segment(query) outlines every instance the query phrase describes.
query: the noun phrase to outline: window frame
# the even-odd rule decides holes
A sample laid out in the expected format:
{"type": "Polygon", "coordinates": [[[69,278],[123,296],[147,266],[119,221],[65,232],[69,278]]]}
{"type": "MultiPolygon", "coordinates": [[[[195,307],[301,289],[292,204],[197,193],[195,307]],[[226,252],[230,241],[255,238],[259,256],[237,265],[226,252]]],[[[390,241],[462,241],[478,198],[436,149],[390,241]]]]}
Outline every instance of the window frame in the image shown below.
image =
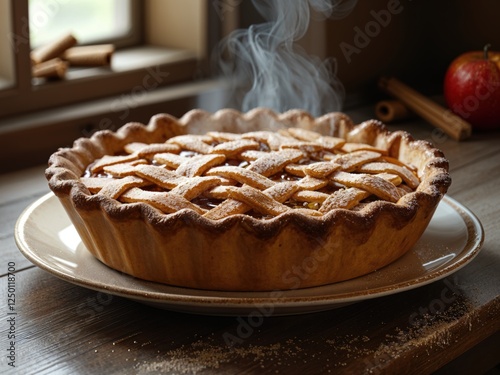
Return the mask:
{"type": "MultiPolygon", "coordinates": [[[[14,83],[11,87],[0,89],[0,119],[11,116],[21,115],[26,113],[48,109],[111,96],[130,93],[131,89],[144,86],[145,77],[148,73],[148,69],[140,68],[116,72],[102,67],[97,74],[81,78],[58,81],[49,81],[41,85],[33,85],[31,75],[30,48],[29,41],[28,0],[9,0],[12,20],[12,37],[17,39],[11,44],[14,49],[14,83]],[[95,91],[98,86],[99,92],[95,91]]],[[[191,81],[207,75],[208,56],[195,56],[177,61],[154,62],[149,69],[168,73],[163,75],[157,87],[183,82],[191,81]]],[[[115,42],[118,54],[121,47],[132,46],[138,47],[146,45],[145,16],[146,0],[140,1],[134,0],[133,5],[133,33],[115,42]]],[[[202,0],[201,5],[206,7],[206,32],[202,41],[206,46],[205,50],[209,51],[213,48],[215,41],[220,39],[223,20],[216,15],[210,0],[202,0]]]]}
{"type": "MultiPolygon", "coordinates": [[[[140,3],[149,3],[149,8],[144,6],[142,16],[146,22],[153,15],[180,4],[181,9],[172,9],[169,16],[179,19],[184,19],[194,14],[195,32],[200,38],[194,42],[183,40],[180,49],[194,49],[194,57],[185,58],[178,61],[156,62],[148,68],[138,68],[101,74],[91,77],[79,78],[72,81],[51,82],[46,85],[36,86],[32,84],[29,43],[20,43],[14,54],[14,86],[0,89],[0,159],[10,162],[0,164],[0,174],[47,163],[49,156],[60,147],[71,146],[77,138],[89,136],[99,130],[115,130],[126,122],[135,121],[146,123],[155,113],[167,113],[179,117],[193,108],[204,108],[212,112],[223,107],[231,107],[231,97],[227,88],[227,83],[214,75],[211,68],[211,53],[222,38],[239,25],[239,5],[241,0],[191,0],[187,1],[169,0],[140,0],[140,3]],[[158,73],[169,73],[158,86],[152,78],[158,73]],[[107,90],[103,90],[96,96],[95,86],[107,86],[107,90]],[[199,9],[199,5],[205,5],[204,9],[199,9]],[[191,10],[186,14],[187,7],[191,10]]],[[[141,30],[142,38],[138,46],[124,49],[126,53],[131,52],[132,60],[142,59],[144,54],[137,55],[137,48],[148,48],[148,42],[167,49],[172,41],[167,38],[151,40],[152,35],[171,35],[172,29],[166,34],[160,29],[151,29],[150,26],[141,30]]],[[[28,17],[28,0],[9,0],[13,34],[23,35],[22,17],[28,17]]],[[[180,22],[178,35],[185,35],[193,29],[192,22],[180,22]]]]}

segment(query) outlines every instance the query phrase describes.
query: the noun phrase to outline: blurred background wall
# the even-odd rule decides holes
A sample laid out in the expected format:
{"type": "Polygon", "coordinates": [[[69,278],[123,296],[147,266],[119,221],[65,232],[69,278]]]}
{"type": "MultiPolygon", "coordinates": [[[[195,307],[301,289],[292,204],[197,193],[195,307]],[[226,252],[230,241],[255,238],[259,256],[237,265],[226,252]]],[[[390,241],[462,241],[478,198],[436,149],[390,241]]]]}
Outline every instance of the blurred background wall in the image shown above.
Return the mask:
{"type": "MultiPolygon", "coordinates": [[[[358,0],[356,6],[348,16],[340,20],[329,20],[311,23],[310,31],[300,44],[310,52],[323,58],[332,57],[337,60],[338,75],[345,87],[348,95],[368,99],[377,93],[376,82],[381,75],[393,75],[429,95],[440,95],[442,88],[442,82],[446,69],[453,58],[464,52],[471,50],[481,50],[486,43],[491,43],[493,50],[500,50],[500,1],[492,0],[444,0],[440,1],[424,0],[358,0]],[[391,16],[390,20],[377,21],[373,13],[380,14],[380,20],[388,9],[397,10],[391,16]],[[363,39],[361,32],[367,37],[363,39]]],[[[240,26],[263,21],[253,8],[251,1],[242,1],[240,26]]]]}

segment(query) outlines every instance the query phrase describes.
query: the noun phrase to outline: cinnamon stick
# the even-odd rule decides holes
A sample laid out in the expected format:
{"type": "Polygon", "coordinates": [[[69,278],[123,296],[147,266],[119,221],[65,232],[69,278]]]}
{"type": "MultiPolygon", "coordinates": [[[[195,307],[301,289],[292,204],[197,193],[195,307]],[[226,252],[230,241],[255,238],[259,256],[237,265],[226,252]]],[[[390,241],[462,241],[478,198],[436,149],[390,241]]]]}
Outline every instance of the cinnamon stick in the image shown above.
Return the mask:
{"type": "Polygon", "coordinates": [[[398,100],[385,100],[377,103],[375,107],[375,113],[377,118],[381,121],[385,123],[389,123],[404,120],[410,118],[414,115],[405,105],[398,100]]]}
{"type": "Polygon", "coordinates": [[[94,45],[73,47],[66,50],[63,55],[62,58],[67,61],[70,65],[75,66],[100,66],[109,65],[111,62],[111,58],[114,51],[114,45],[110,44],[105,44],[101,45],[94,45]]]}
{"type": "Polygon", "coordinates": [[[39,78],[57,78],[61,79],[64,78],[67,70],[68,64],[59,58],[55,58],[50,60],[49,60],[39,64],[34,65],[32,68],[32,76],[39,78]]]}
{"type": "Polygon", "coordinates": [[[442,106],[431,100],[420,93],[401,82],[395,78],[390,78],[384,77],[379,80],[379,86],[381,89],[400,101],[410,109],[436,127],[440,129],[452,138],[458,141],[463,140],[471,136],[472,131],[472,127],[469,123],[442,106]]]}
{"type": "Polygon", "coordinates": [[[41,46],[33,50],[30,55],[33,64],[38,64],[52,59],[60,56],[64,51],[73,46],[76,45],[77,41],[73,35],[69,33],[64,35],[50,43],[46,45],[41,46]]]}

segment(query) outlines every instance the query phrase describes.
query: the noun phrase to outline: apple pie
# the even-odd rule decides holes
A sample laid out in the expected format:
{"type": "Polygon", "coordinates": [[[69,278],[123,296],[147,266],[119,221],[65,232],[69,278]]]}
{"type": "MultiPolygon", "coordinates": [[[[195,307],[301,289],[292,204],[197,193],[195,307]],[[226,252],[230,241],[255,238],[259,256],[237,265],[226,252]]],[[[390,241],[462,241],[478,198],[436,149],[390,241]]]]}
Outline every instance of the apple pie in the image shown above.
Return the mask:
{"type": "Polygon", "coordinates": [[[233,110],[222,110],[213,114],[195,109],[179,119],[164,114],[153,117],[148,125],[129,123],[116,132],[100,131],[91,137],[78,139],[71,148],[61,149],[51,156],[46,174],[52,190],[60,200],[88,250],[98,259],[110,267],[138,278],[177,286],[213,290],[250,291],[283,290],[317,286],[349,279],[375,271],[399,258],[413,246],[427,226],[440,200],[450,185],[447,162],[442,153],[427,142],[414,140],[406,131],[389,132],[381,122],[371,120],[355,126],[345,114],[331,113],[317,119],[298,109],[280,114],[260,108],[244,114],[233,110]]]}

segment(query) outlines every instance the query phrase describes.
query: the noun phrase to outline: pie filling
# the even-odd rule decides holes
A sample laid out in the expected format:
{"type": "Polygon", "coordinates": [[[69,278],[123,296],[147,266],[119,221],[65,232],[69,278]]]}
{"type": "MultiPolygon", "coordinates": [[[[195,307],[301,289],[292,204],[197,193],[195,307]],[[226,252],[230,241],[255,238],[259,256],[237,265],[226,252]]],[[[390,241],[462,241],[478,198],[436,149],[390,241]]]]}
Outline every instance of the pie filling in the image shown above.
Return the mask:
{"type": "Polygon", "coordinates": [[[264,219],[271,218],[291,210],[297,210],[306,215],[321,216],[336,208],[357,210],[376,199],[395,203],[404,195],[415,190],[420,182],[415,168],[387,155],[387,151],[365,144],[347,142],[341,138],[326,136],[304,129],[291,128],[277,132],[260,131],[241,134],[218,132],[210,132],[204,135],[181,135],[159,144],[128,143],[120,154],[102,157],[88,166],[81,180],[92,194],[100,194],[124,203],[144,202],[167,214],[176,212],[182,209],[191,209],[210,219],[217,220],[236,214],[245,214],[264,219]]]}

